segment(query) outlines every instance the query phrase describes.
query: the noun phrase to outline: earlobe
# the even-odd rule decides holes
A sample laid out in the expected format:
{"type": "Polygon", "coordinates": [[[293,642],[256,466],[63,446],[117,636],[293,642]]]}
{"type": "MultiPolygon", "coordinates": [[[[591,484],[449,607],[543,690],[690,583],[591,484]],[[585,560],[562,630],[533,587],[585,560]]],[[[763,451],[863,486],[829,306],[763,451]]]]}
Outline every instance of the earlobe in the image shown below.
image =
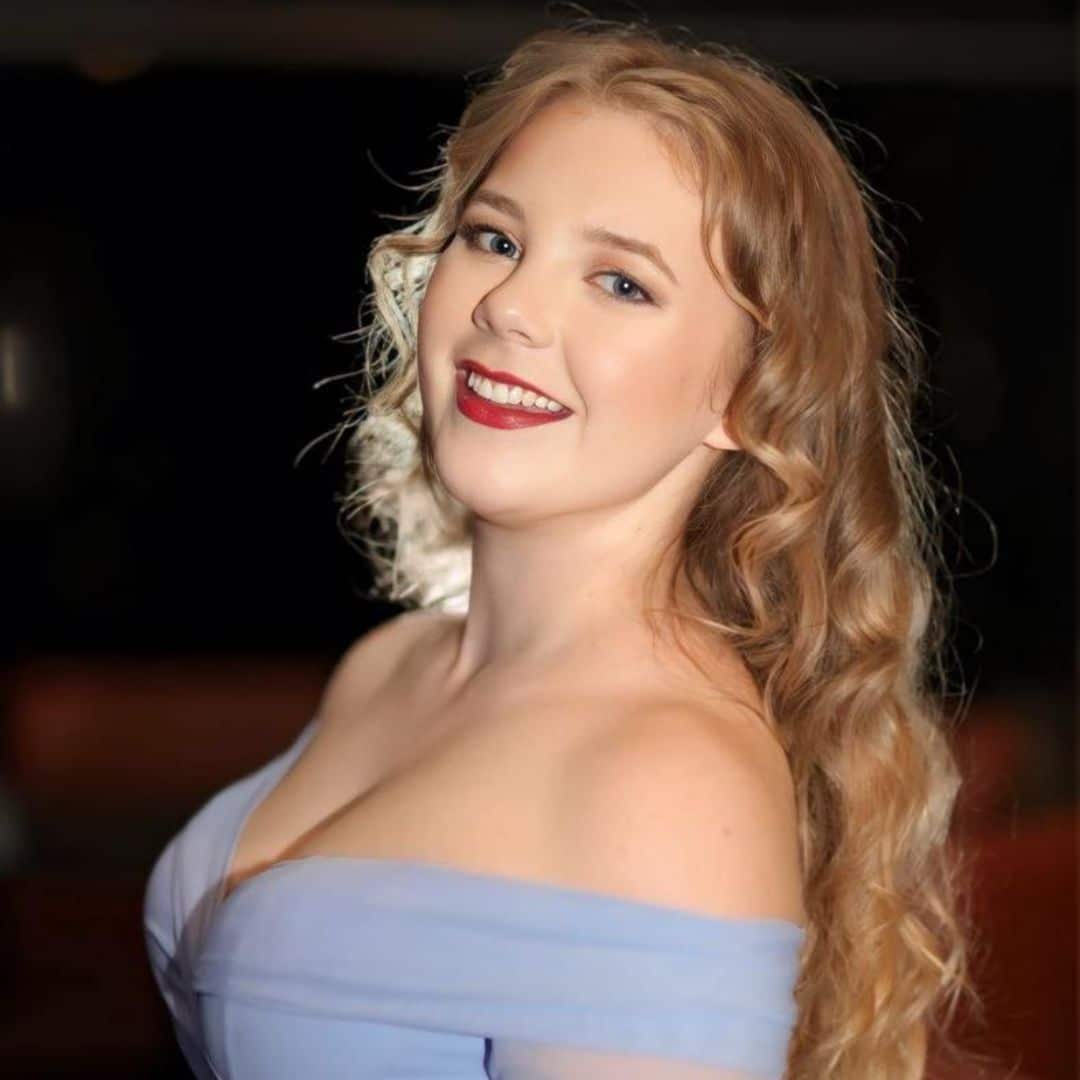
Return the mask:
{"type": "Polygon", "coordinates": [[[725,425],[721,422],[714,427],[705,437],[702,441],[709,447],[716,450],[737,450],[741,448],[729,437],[725,425]]]}

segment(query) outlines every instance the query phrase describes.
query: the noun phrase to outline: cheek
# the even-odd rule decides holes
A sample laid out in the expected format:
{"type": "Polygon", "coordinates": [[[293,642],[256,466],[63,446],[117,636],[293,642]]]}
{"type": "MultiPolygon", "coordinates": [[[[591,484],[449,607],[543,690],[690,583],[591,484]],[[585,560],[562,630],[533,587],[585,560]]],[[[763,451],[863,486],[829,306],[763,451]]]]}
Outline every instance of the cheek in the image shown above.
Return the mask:
{"type": "Polygon", "coordinates": [[[464,310],[452,294],[450,276],[441,271],[438,264],[429,278],[417,316],[417,342],[419,371],[423,393],[432,377],[432,369],[442,363],[449,364],[452,359],[451,352],[455,336],[461,333],[457,324],[464,310]]]}
{"type": "Polygon", "coordinates": [[[637,334],[630,332],[617,348],[612,348],[609,341],[591,351],[589,362],[581,365],[580,383],[582,395],[597,419],[604,417],[617,424],[622,416],[629,423],[640,423],[649,420],[675,422],[681,416],[689,416],[696,408],[701,396],[692,362],[692,346],[667,328],[665,332],[638,329],[637,334]]]}
{"type": "Polygon", "coordinates": [[[688,411],[678,392],[655,365],[622,365],[617,373],[605,364],[603,374],[593,371],[584,394],[590,410],[584,429],[586,443],[583,456],[590,470],[595,469],[630,486],[635,491],[656,481],[673,467],[687,452],[688,411]]]}
{"type": "Polygon", "coordinates": [[[667,326],[650,332],[640,330],[612,350],[610,340],[604,348],[597,348],[579,366],[578,384],[589,415],[583,432],[588,443],[586,458],[611,475],[622,475],[634,488],[656,482],[693,452],[714,422],[706,409],[702,384],[704,366],[693,334],[667,326]]]}
{"type": "Polygon", "coordinates": [[[461,307],[468,286],[460,266],[455,266],[455,254],[450,250],[439,256],[428,278],[422,310],[426,309],[425,318],[429,320],[439,320],[455,309],[459,315],[467,314],[467,310],[461,307]]]}
{"type": "Polygon", "coordinates": [[[443,311],[446,305],[445,298],[445,288],[446,274],[440,271],[441,264],[437,263],[429,277],[418,313],[418,342],[422,348],[437,336],[443,319],[443,311]]]}

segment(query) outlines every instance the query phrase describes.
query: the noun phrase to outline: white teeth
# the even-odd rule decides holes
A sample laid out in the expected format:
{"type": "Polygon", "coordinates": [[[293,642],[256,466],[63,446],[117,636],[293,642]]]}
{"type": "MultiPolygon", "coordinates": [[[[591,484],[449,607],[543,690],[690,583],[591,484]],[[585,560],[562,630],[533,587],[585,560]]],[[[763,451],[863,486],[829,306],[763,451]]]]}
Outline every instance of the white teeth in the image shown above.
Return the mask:
{"type": "Polygon", "coordinates": [[[561,411],[565,408],[558,402],[543,395],[537,395],[534,391],[524,390],[519,386],[513,386],[493,381],[474,372],[470,372],[467,377],[467,385],[480,396],[499,404],[521,405],[525,407],[557,412],[561,411]]]}

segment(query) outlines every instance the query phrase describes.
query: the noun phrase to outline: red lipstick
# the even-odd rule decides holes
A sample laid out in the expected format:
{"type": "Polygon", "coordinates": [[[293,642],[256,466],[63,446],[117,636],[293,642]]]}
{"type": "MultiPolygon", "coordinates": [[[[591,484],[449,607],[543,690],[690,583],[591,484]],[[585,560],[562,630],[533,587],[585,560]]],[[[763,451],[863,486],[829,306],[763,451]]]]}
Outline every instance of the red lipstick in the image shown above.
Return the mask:
{"type": "Polygon", "coordinates": [[[563,407],[557,412],[518,405],[501,405],[483,398],[468,387],[467,380],[470,373],[474,371],[479,375],[497,381],[520,386],[537,394],[548,396],[544,391],[509,373],[488,369],[472,360],[464,359],[456,364],[456,399],[459,410],[471,420],[485,425],[503,429],[516,429],[563,420],[573,414],[563,407]]]}

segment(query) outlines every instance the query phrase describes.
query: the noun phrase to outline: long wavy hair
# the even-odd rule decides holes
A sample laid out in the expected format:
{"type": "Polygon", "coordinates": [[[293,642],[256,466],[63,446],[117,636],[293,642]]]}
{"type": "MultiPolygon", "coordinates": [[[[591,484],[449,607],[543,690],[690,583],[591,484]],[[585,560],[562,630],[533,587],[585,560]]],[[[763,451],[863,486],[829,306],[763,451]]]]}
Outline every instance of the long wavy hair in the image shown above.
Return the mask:
{"type": "Polygon", "coordinates": [[[983,1015],[972,980],[960,855],[948,833],[960,780],[947,734],[945,645],[950,600],[931,473],[912,427],[926,353],[893,288],[892,256],[868,188],[842,151],[843,136],[817,105],[803,103],[793,77],[717,43],[683,44],[639,23],[588,21],[532,34],[472,94],[457,126],[449,130],[430,180],[415,187],[434,203],[373,242],[366,267],[370,285],[354,340],[364,343],[361,388],[347,413],[349,486],[341,499],[342,518],[375,569],[372,595],[411,606],[465,611],[470,575],[471,513],[441,485],[423,429],[416,360],[418,311],[430,270],[456,230],[460,210],[513,137],[541,107],[568,93],[643,116],[695,172],[703,198],[702,241],[708,262],[729,294],[753,317],[754,332],[725,414],[737,451],[719,455],[682,532],[675,574],[683,574],[706,616],[666,609],[734,645],[758,685],[769,724],[783,742],[795,783],[808,924],[795,996],[799,1014],[788,1050],[788,1080],[912,1080],[924,1076],[931,1047],[955,1048],[949,1026],[962,998],[983,1015]],[[710,239],[720,236],[721,266],[711,258],[710,239]]]}

